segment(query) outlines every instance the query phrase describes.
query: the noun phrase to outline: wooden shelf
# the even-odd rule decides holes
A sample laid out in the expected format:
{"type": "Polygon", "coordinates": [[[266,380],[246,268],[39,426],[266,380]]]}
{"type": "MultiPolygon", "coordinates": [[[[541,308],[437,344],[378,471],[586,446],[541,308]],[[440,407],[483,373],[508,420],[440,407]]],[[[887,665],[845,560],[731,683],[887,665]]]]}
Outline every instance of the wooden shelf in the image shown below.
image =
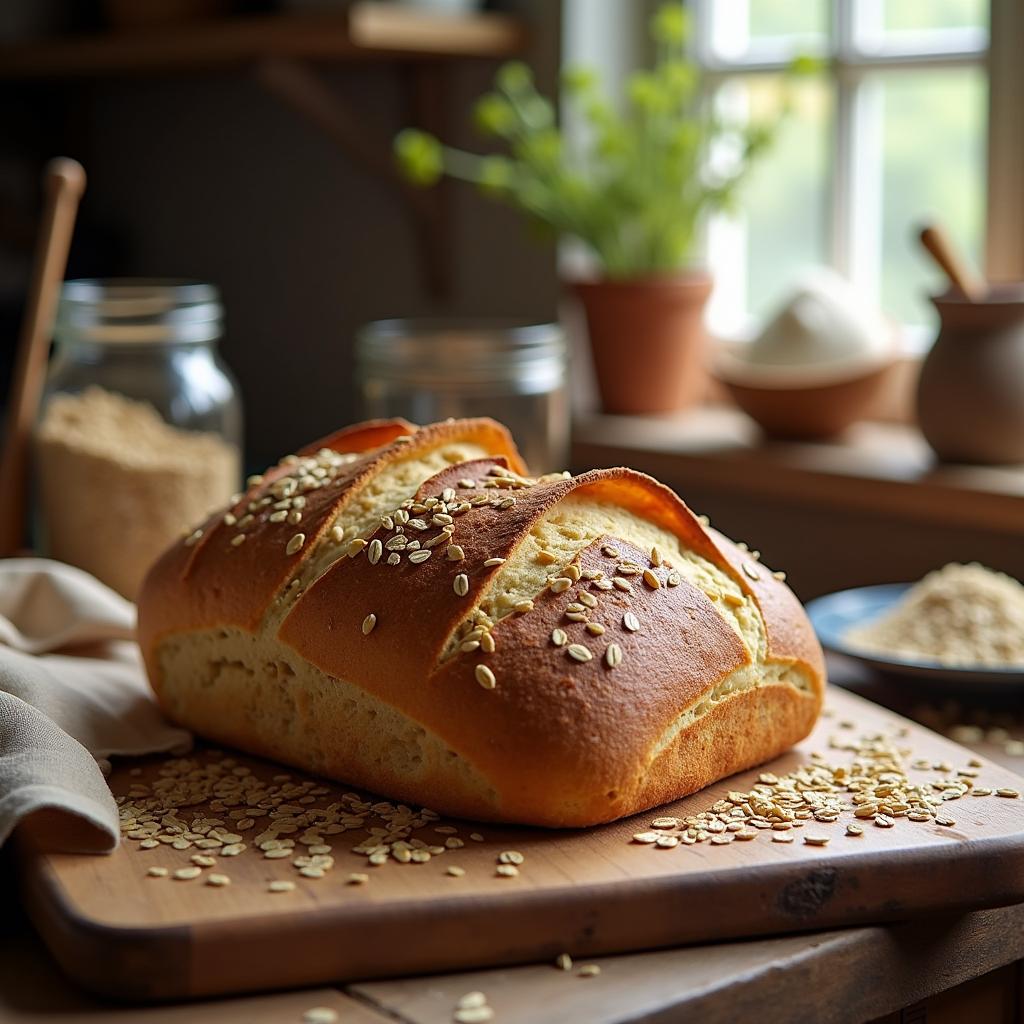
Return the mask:
{"type": "Polygon", "coordinates": [[[731,495],[767,498],[847,511],[860,510],[904,521],[1024,535],[1024,467],[947,466],[939,464],[916,429],[893,424],[861,423],[842,440],[830,443],[795,443],[765,442],[749,418],[729,407],[705,407],[678,418],[651,418],[596,415],[577,417],[574,428],[573,462],[577,467],[628,465],[670,482],[731,495]]]}
{"type": "Polygon", "coordinates": [[[343,14],[246,16],[147,30],[123,30],[56,38],[0,48],[0,79],[11,80],[75,78],[218,70],[283,58],[319,62],[461,58],[504,58],[520,53],[528,41],[525,25],[513,17],[497,14],[448,15],[419,11],[395,4],[362,2],[353,4],[343,14]]]}

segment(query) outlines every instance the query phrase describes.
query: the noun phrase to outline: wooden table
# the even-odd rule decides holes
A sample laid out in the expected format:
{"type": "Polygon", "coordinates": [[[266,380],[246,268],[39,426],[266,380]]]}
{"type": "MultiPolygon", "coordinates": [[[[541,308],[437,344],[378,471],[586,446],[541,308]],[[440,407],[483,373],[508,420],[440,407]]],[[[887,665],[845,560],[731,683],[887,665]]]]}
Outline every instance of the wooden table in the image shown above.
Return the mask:
{"type": "MultiPolygon", "coordinates": [[[[474,989],[485,992],[500,1024],[667,1022],[805,1021],[857,1024],[862,1021],[955,1022],[970,1018],[971,1024],[1006,1024],[1020,1020],[1021,964],[1024,959],[1024,905],[886,927],[862,928],[600,958],[601,975],[583,979],[547,964],[431,977],[384,981],[177,1006],[118,1007],[83,994],[63,980],[17,908],[0,906],[0,1020],[5,1024],[95,1024],[100,1021],[175,1024],[301,1022],[305,1011],[317,1005],[336,1010],[339,1021],[357,1024],[439,1024],[450,1021],[458,997],[474,989]]],[[[925,716],[949,712],[898,684],[881,684],[838,659],[832,666],[832,677],[897,709],[925,716]]],[[[1024,758],[1007,755],[1002,745],[982,740],[970,746],[1020,772],[1024,758]]]]}

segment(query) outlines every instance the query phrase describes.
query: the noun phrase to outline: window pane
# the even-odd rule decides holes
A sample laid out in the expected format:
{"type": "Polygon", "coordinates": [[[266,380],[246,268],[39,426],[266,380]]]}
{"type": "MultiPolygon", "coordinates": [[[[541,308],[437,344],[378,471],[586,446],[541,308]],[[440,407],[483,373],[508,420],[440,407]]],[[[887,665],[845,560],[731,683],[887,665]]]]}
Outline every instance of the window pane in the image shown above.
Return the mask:
{"type": "MultiPolygon", "coordinates": [[[[987,45],[989,18],[989,0],[858,0],[852,8],[855,44],[865,53],[908,54],[936,53],[981,50],[987,45]]],[[[854,0],[840,0],[851,4],[854,0]]]]}
{"type": "Polygon", "coordinates": [[[881,303],[887,312],[903,322],[933,323],[933,314],[924,295],[942,287],[942,281],[916,242],[915,229],[926,219],[940,220],[967,254],[980,265],[983,250],[987,87],[986,77],[981,67],[881,74],[864,86],[881,90],[882,132],[881,230],[878,257],[881,303]]]}
{"type": "Polygon", "coordinates": [[[829,0],[801,0],[800,4],[787,0],[713,0],[706,8],[711,20],[711,43],[714,54],[721,60],[747,60],[787,58],[803,52],[823,52],[826,47],[829,24],[829,0]]]}
{"type": "Polygon", "coordinates": [[[884,0],[884,28],[888,31],[914,31],[955,28],[988,28],[988,0],[884,0]]]}
{"type": "MultiPolygon", "coordinates": [[[[714,217],[708,232],[708,260],[717,282],[709,314],[711,329],[727,337],[745,333],[754,318],[769,316],[791,286],[795,275],[805,266],[826,262],[833,105],[831,87],[825,79],[807,79],[792,87],[793,112],[781,127],[774,146],[753,171],[739,194],[737,215],[714,217]]],[[[760,119],[781,106],[783,84],[777,74],[729,78],[718,90],[716,103],[726,116],[760,119]]]]}

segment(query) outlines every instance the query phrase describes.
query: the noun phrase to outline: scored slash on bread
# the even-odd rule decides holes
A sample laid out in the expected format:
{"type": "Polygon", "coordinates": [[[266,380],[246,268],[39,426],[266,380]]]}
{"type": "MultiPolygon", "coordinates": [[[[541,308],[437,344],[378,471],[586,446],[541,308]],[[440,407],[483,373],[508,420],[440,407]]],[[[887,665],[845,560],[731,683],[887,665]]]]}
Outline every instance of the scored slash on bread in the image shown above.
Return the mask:
{"type": "Polygon", "coordinates": [[[675,798],[775,756],[809,733],[820,709],[824,680],[822,653],[800,604],[781,580],[743,550],[703,524],[671,490],[628,468],[529,479],[507,431],[493,421],[469,419],[417,429],[401,422],[372,424],[340,432],[266,473],[235,506],[171,549],[152,570],[139,601],[140,641],[154,690],[170,717],[210,738],[398,798],[466,817],[568,827],[607,821],[675,798]]]}

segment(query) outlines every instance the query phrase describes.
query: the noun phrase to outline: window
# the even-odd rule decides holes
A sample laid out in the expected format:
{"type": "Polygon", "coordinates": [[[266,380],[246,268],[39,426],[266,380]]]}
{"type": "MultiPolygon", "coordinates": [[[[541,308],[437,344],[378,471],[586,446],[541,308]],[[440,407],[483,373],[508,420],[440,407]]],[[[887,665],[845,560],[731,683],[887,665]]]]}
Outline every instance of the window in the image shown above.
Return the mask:
{"type": "Polygon", "coordinates": [[[927,218],[938,218],[977,265],[984,263],[989,112],[989,3],[985,0],[690,0],[696,23],[695,45],[715,103],[732,117],[744,118],[775,107],[783,87],[782,70],[797,53],[823,57],[825,70],[792,86],[794,109],[770,154],[752,171],[737,216],[717,216],[708,226],[708,260],[718,283],[708,318],[713,332],[727,336],[746,336],[781,300],[804,265],[832,264],[897,321],[920,327],[934,323],[926,296],[942,284],[916,243],[914,228],[927,218]]]}

